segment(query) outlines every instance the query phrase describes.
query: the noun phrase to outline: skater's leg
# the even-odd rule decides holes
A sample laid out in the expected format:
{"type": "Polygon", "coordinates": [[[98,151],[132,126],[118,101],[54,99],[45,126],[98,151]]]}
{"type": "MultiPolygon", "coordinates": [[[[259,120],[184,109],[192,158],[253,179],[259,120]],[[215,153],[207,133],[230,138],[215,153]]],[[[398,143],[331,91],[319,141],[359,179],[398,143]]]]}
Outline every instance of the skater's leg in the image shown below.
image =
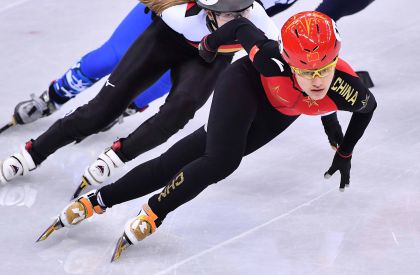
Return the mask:
{"type": "Polygon", "coordinates": [[[101,130],[120,115],[127,107],[138,93],[148,87],[158,79],[169,67],[171,62],[182,59],[182,54],[178,55],[162,54],[172,48],[177,47],[172,43],[171,35],[174,35],[172,30],[157,17],[152,24],[139,38],[129,50],[112,74],[97,96],[86,105],[79,107],[76,111],[53,124],[48,130],[33,142],[33,148],[31,154],[37,164],[41,163],[45,158],[54,152],[59,148],[74,141],[80,140],[88,136],[101,130]],[[168,37],[165,37],[164,33],[168,33],[168,37]],[[142,74],[141,78],[137,77],[142,74]]]}
{"type": "Polygon", "coordinates": [[[175,144],[159,157],[146,162],[136,167],[115,183],[104,186],[99,190],[105,205],[108,207],[130,200],[144,196],[165,186],[175,173],[185,165],[203,154],[205,149],[206,139],[206,133],[203,126],[193,133],[182,139],[175,144]]]}
{"type": "Polygon", "coordinates": [[[163,143],[170,137],[185,126],[188,121],[194,117],[196,111],[202,107],[213,91],[216,81],[218,77],[230,63],[232,56],[220,56],[211,64],[204,63],[197,55],[197,58],[193,58],[174,68],[171,71],[173,82],[173,86],[165,102],[160,108],[159,112],[146,121],[125,139],[121,139],[122,145],[121,151],[119,154],[124,161],[128,161],[149,150],[163,143]]]}
{"type": "Polygon", "coordinates": [[[217,182],[229,176],[239,165],[243,156],[256,150],[271,140],[288,127],[297,117],[286,116],[276,111],[267,100],[264,94],[259,75],[247,57],[245,57],[232,64],[218,82],[213,99],[208,124],[208,129],[205,154],[185,166],[178,171],[162,192],[156,194],[149,199],[149,205],[159,218],[163,219],[167,214],[195,197],[209,185],[217,182]]]}

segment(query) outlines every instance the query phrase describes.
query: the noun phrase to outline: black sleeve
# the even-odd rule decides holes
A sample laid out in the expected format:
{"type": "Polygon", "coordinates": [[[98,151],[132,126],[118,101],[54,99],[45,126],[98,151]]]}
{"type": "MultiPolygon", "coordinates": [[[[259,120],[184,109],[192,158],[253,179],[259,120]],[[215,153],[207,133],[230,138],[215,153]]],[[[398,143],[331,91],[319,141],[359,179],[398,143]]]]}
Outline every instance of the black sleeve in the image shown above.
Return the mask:
{"type": "Polygon", "coordinates": [[[247,52],[254,66],[259,72],[265,76],[282,76],[286,70],[289,70],[289,67],[284,65],[285,63],[281,57],[277,41],[271,40],[266,37],[263,32],[256,27],[252,22],[245,18],[241,18],[230,21],[208,36],[206,41],[210,48],[215,49],[229,41],[237,40],[247,52]]]}
{"type": "Polygon", "coordinates": [[[332,83],[328,94],[334,101],[337,105],[338,109],[352,112],[353,113],[345,134],[343,141],[340,147],[340,151],[347,153],[351,153],[359,139],[363,136],[365,130],[370,122],[377,105],[375,98],[368,88],[366,88],[360,79],[355,75],[340,71],[337,70],[332,83]]]}
{"type": "Polygon", "coordinates": [[[369,113],[356,113],[358,112],[353,113],[345,134],[343,141],[340,147],[340,151],[344,153],[352,153],[355,146],[358,141],[363,135],[365,130],[369,124],[373,115],[373,113],[376,108],[376,101],[374,107],[369,113]]]}
{"type": "Polygon", "coordinates": [[[376,102],[375,98],[368,88],[364,84],[361,80],[348,64],[341,60],[340,61],[344,64],[341,68],[337,68],[335,74],[328,92],[328,96],[334,101],[338,109],[345,111],[361,113],[369,113],[374,110],[376,106],[376,102]]]}
{"type": "Polygon", "coordinates": [[[276,15],[291,7],[293,4],[297,2],[298,1],[294,1],[291,3],[285,3],[287,4],[279,3],[275,3],[275,5],[270,7],[265,7],[266,9],[267,14],[271,17],[276,15]]]}
{"type": "Polygon", "coordinates": [[[239,18],[230,21],[225,24],[219,28],[207,37],[207,42],[209,46],[213,49],[217,49],[221,45],[225,44],[232,41],[238,40],[247,52],[252,46],[262,40],[268,40],[268,39],[261,30],[260,30],[249,20],[245,18],[239,18]],[[240,29],[241,33],[245,33],[247,35],[241,35],[241,39],[237,36],[240,29]]]}

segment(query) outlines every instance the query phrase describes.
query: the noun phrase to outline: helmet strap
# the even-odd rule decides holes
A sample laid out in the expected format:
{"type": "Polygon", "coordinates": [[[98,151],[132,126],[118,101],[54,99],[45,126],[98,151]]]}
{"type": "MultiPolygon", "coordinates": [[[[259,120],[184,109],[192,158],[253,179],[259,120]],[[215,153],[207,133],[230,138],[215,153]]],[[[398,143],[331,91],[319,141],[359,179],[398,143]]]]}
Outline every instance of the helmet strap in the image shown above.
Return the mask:
{"type": "Polygon", "coordinates": [[[211,33],[217,30],[219,26],[218,25],[216,17],[216,15],[213,11],[209,10],[207,10],[206,24],[211,33]]]}

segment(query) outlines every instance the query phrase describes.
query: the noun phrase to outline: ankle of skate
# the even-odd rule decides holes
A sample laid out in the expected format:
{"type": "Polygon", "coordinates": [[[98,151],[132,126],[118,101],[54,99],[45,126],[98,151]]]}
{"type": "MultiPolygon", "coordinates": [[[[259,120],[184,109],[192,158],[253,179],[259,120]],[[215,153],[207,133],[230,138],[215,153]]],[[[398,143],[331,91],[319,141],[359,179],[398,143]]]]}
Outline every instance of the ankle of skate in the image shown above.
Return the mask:
{"type": "Polygon", "coordinates": [[[23,147],[20,152],[15,154],[3,161],[0,161],[0,183],[4,184],[10,181],[14,178],[18,176],[24,176],[28,174],[28,173],[36,168],[36,166],[31,156],[25,147],[23,147]]]}
{"type": "Polygon", "coordinates": [[[86,169],[83,175],[87,179],[88,184],[92,185],[97,186],[101,184],[115,173],[116,169],[122,166],[124,163],[118,156],[112,148],[110,148],[101,154],[95,162],[86,169]]]}
{"type": "Polygon", "coordinates": [[[124,232],[127,237],[132,244],[136,244],[136,243],[141,241],[153,233],[154,233],[157,227],[156,224],[158,218],[156,214],[152,211],[148,204],[144,204],[139,214],[134,218],[128,221],[125,226],[124,232]]]}
{"type": "Polygon", "coordinates": [[[106,208],[100,205],[98,201],[98,190],[93,190],[83,195],[65,207],[60,215],[60,219],[64,226],[69,227],[79,224],[82,221],[91,217],[94,213],[101,214],[105,212],[106,208]]]}

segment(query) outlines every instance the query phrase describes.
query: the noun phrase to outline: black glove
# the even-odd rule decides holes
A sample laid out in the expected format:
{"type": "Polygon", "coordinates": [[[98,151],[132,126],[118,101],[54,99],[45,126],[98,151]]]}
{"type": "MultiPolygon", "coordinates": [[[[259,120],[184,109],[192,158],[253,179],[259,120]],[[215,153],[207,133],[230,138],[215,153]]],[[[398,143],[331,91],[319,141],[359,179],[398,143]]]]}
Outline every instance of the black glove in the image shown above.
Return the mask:
{"type": "Polygon", "coordinates": [[[357,74],[359,78],[367,88],[373,88],[374,86],[374,84],[372,80],[368,71],[356,71],[356,75],[357,74]]]}
{"type": "Polygon", "coordinates": [[[199,45],[198,46],[199,55],[207,62],[210,63],[216,58],[217,54],[217,49],[215,50],[211,49],[209,46],[207,42],[207,36],[205,36],[201,41],[199,45]]]}
{"type": "Polygon", "coordinates": [[[343,134],[341,126],[338,121],[336,112],[326,116],[322,116],[321,119],[325,132],[327,135],[330,144],[333,148],[335,151],[343,141],[343,134]]]}
{"type": "Polygon", "coordinates": [[[352,155],[351,153],[347,153],[341,152],[338,148],[335,155],[331,166],[328,170],[328,171],[324,173],[324,178],[328,179],[338,170],[339,170],[341,175],[340,186],[340,191],[344,191],[344,188],[349,186],[350,178],[351,161],[352,155]]]}

